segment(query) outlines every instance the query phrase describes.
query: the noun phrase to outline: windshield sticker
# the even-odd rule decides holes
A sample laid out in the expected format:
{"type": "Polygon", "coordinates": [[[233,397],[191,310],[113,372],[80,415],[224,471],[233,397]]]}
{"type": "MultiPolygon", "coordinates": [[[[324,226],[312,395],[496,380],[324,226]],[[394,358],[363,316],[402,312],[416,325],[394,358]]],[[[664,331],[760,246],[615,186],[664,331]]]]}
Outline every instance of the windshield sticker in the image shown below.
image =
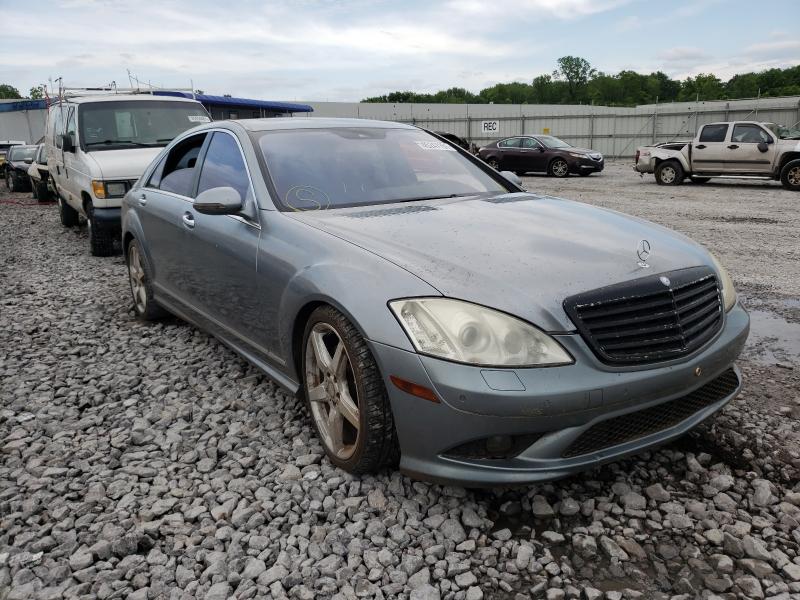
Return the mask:
{"type": "Polygon", "coordinates": [[[210,122],[210,118],[206,116],[200,115],[189,115],[187,119],[191,122],[198,122],[203,123],[210,122]]]}
{"type": "Polygon", "coordinates": [[[284,202],[288,207],[294,211],[323,210],[330,208],[331,202],[330,197],[323,191],[316,187],[304,185],[296,185],[287,190],[284,198],[284,202]]]}
{"type": "Polygon", "coordinates": [[[448,144],[438,141],[414,141],[421,149],[428,150],[439,150],[456,152],[456,149],[448,144]]]}

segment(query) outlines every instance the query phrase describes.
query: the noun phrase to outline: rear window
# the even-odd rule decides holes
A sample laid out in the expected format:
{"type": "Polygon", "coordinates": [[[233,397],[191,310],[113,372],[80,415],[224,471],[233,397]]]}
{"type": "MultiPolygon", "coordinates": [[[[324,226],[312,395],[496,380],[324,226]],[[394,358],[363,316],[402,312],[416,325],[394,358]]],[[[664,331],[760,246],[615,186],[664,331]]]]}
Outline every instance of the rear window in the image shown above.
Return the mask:
{"type": "Polygon", "coordinates": [[[36,154],[37,147],[33,146],[34,147],[14,147],[10,150],[9,155],[9,160],[18,161],[29,159],[33,159],[35,152],[36,154]]]}
{"type": "Polygon", "coordinates": [[[701,142],[724,142],[728,128],[728,124],[719,124],[715,125],[707,125],[703,127],[699,140],[701,142]]]}

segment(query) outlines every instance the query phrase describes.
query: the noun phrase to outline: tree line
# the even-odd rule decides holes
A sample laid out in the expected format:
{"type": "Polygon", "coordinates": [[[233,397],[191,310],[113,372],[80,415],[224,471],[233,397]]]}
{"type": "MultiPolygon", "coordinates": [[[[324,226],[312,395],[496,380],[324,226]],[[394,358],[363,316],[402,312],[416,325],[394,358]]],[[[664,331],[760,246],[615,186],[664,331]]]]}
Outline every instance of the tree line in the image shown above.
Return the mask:
{"type": "Polygon", "coordinates": [[[644,75],[627,69],[612,75],[594,69],[586,59],[567,55],[557,60],[558,67],[553,73],[537,76],[529,83],[520,82],[500,83],[474,93],[464,88],[454,87],[433,93],[420,93],[408,91],[397,91],[384,95],[366,98],[361,102],[476,103],[517,104],[593,104],[609,106],[632,106],[662,102],[731,99],[800,95],[800,65],[782,69],[775,68],[762,71],[738,74],[725,81],[712,74],[701,74],[681,80],[674,80],[661,71],[644,75]]]}

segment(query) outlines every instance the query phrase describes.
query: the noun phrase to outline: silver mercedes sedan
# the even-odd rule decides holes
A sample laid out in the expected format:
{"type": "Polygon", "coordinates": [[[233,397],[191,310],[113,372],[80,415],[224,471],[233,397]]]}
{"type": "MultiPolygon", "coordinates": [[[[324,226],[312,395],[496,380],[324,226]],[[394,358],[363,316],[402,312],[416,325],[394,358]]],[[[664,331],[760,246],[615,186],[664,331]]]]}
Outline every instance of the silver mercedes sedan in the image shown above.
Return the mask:
{"type": "Polygon", "coordinates": [[[500,173],[441,137],[409,125],[362,120],[289,118],[208,123],[182,134],[165,148],[125,197],[122,212],[123,243],[136,315],[149,321],[170,312],[212,333],[303,401],[331,462],[356,475],[394,466],[415,477],[460,485],[516,484],[558,478],[660,444],[681,435],[721,409],[741,388],[740,372],[734,365],[749,331],[749,317],[738,302],[730,276],[710,252],[685,237],[648,222],[584,204],[526,192],[513,174],[500,173]]]}

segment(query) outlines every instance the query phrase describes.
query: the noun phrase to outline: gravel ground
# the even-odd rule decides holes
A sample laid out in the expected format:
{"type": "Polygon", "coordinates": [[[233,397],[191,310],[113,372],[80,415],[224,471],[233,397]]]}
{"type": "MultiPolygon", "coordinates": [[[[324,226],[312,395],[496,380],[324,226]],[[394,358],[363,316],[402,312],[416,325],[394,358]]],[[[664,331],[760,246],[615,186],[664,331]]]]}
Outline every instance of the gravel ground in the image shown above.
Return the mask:
{"type": "Polygon", "coordinates": [[[753,340],[740,363],[746,377],[744,392],[712,422],[671,445],[556,483],[501,490],[467,490],[412,481],[394,471],[355,480],[327,462],[302,406],[213,339],[176,319],[145,325],[133,319],[123,260],[89,257],[85,230],[62,230],[54,206],[9,204],[26,196],[0,197],[0,599],[145,598],[392,598],[476,600],[483,598],[800,598],[800,396],[800,324],[797,196],[768,185],[714,184],[665,188],[612,164],[603,175],[559,181],[527,177],[529,188],[621,209],[677,228],[713,248],[730,268],[755,316],[753,340]]]}

